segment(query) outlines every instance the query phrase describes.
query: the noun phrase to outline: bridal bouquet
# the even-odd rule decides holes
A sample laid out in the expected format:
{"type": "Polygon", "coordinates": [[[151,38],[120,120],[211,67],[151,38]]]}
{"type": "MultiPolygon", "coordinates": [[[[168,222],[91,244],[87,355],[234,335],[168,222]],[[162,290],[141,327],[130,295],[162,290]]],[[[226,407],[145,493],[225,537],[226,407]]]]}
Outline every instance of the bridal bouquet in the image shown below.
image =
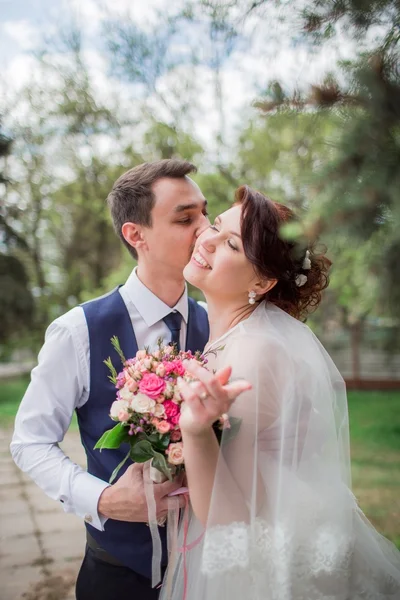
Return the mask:
{"type": "MultiPolygon", "coordinates": [[[[182,405],[182,400],[177,383],[178,378],[182,378],[189,382],[195,379],[186,371],[183,361],[195,359],[204,367],[208,360],[199,352],[178,352],[174,346],[164,345],[160,339],[157,350],[152,353],[148,350],[139,350],[134,358],[126,359],[120,347],[118,338],[114,336],[110,341],[123,362],[123,369],[118,374],[109,357],[105,362],[110,371],[109,378],[117,389],[116,399],[111,406],[110,418],[118,423],[103,434],[96,444],[97,449],[116,449],[122,444],[128,442],[130,447],[125,457],[112,473],[110,483],[114,480],[121,468],[129,458],[134,462],[143,463],[151,459],[151,479],[158,483],[174,477],[184,468],[184,452],[179,422],[182,405]]],[[[214,429],[220,438],[223,428],[231,427],[227,415],[222,415],[218,422],[214,423],[214,429]]]]}

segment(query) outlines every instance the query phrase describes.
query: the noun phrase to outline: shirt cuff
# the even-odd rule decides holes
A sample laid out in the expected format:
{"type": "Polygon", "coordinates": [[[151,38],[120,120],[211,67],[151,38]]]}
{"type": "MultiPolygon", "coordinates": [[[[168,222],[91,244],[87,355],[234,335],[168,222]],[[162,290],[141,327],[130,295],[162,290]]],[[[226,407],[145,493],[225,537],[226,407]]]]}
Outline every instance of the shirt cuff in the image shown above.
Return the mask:
{"type": "Polygon", "coordinates": [[[73,497],[74,508],[73,512],[78,516],[82,518],[93,527],[104,532],[104,525],[108,518],[98,513],[98,505],[99,499],[102,493],[110,484],[86,472],[83,472],[76,476],[73,482],[72,499],[73,497]]]}

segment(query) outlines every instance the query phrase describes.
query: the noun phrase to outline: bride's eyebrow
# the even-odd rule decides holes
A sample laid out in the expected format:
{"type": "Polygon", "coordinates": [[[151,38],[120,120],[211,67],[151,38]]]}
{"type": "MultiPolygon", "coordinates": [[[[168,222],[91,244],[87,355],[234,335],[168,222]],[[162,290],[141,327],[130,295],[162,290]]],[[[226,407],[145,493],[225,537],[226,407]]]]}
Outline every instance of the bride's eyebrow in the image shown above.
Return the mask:
{"type": "MultiPolygon", "coordinates": [[[[240,239],[241,239],[241,235],[236,232],[232,231],[229,231],[229,233],[239,238],[240,239]]],[[[221,216],[217,216],[215,219],[215,221],[219,221],[221,224],[222,222],[221,216]]]]}

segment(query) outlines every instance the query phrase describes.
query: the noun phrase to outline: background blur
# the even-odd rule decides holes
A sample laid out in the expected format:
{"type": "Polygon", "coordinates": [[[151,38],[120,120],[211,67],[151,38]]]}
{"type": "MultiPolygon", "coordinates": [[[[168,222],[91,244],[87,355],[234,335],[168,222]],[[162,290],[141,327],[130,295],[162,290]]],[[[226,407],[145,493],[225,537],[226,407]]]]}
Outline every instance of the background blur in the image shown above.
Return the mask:
{"type": "Polygon", "coordinates": [[[180,157],[193,161],[200,168],[196,179],[209,201],[212,218],[230,204],[236,187],[245,182],[296,208],[303,217],[303,226],[287,235],[307,234],[323,241],[333,262],[331,284],[318,311],[308,321],[325,345],[348,382],[351,425],[354,489],[362,507],[380,531],[400,545],[400,141],[400,6],[398,0],[175,0],[73,0],[55,3],[50,0],[0,0],[0,376],[0,424],[10,427],[48,323],[78,303],[102,293],[123,282],[134,265],[112,229],[105,201],[115,179],[128,168],[147,160],[180,157]]]}

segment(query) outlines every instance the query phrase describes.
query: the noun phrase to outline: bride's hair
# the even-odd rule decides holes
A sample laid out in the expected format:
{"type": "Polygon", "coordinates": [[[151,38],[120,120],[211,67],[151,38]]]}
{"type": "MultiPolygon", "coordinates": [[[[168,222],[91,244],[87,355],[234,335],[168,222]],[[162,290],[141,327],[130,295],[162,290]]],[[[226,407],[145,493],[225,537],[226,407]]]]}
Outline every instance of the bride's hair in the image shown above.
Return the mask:
{"type": "Polygon", "coordinates": [[[310,312],[316,309],[321,300],[321,293],[329,284],[328,272],[332,262],[321,252],[316,252],[315,245],[302,241],[285,240],[280,233],[282,225],[297,221],[294,212],[285,205],[273,201],[261,193],[244,184],[236,191],[235,202],[242,205],[241,226],[241,234],[245,255],[253,265],[259,276],[268,279],[278,279],[277,283],[267,294],[268,301],[279,307],[297,319],[304,320],[310,312]],[[306,253],[308,249],[312,267],[308,270],[303,269],[303,264],[306,253]],[[299,287],[296,283],[296,277],[301,274],[306,275],[307,279],[305,284],[299,287]]]}

